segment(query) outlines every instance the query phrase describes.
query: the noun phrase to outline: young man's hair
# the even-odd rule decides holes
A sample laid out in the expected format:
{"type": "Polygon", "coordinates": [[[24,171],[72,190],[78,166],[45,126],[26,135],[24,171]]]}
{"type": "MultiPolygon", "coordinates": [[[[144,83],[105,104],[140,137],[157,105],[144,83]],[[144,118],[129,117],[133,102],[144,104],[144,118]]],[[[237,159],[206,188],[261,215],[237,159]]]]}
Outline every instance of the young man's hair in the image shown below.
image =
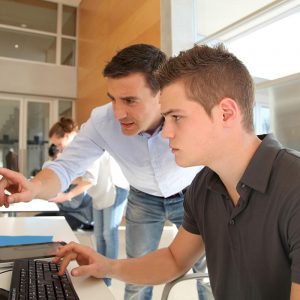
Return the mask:
{"type": "Polygon", "coordinates": [[[48,136],[50,138],[55,135],[59,137],[59,138],[63,138],[66,133],[70,133],[78,130],[78,126],[71,118],[61,117],[59,121],[57,122],[50,128],[48,136]]]}
{"type": "Polygon", "coordinates": [[[146,82],[153,93],[156,94],[159,90],[159,85],[155,76],[154,73],[162,63],[163,64],[167,59],[166,55],[159,49],[151,45],[143,44],[135,44],[118,51],[116,55],[108,62],[103,71],[103,76],[110,78],[119,78],[127,76],[133,73],[142,73],[145,77],[146,82]]]}
{"type": "Polygon", "coordinates": [[[214,47],[210,47],[206,45],[196,46],[186,51],[182,51],[177,57],[170,58],[158,71],[156,75],[161,89],[170,84],[179,81],[184,81],[187,96],[193,100],[199,102],[203,107],[208,115],[211,116],[211,109],[223,99],[227,97],[235,100],[243,115],[243,126],[248,131],[254,131],[253,120],[254,90],[253,79],[244,64],[231,53],[226,50],[223,44],[219,44],[214,47]]]}

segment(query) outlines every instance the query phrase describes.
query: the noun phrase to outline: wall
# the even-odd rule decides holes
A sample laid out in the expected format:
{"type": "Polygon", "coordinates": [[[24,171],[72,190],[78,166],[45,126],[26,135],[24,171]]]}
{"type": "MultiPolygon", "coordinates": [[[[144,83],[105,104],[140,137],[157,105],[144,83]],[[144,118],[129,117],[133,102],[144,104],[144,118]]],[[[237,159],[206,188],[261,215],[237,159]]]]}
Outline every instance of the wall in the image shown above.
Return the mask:
{"type": "Polygon", "coordinates": [[[1,92],[37,95],[44,96],[75,98],[76,96],[76,67],[61,66],[50,64],[26,61],[16,60],[4,58],[0,58],[0,90],[1,92]]]}
{"type": "Polygon", "coordinates": [[[160,47],[160,0],[129,0],[125,1],[113,0],[83,0],[80,5],[79,10],[78,58],[77,91],[76,112],[76,118],[79,123],[86,121],[94,107],[107,103],[109,100],[106,95],[106,81],[102,75],[102,71],[105,65],[118,50],[135,43],[148,43],[160,47]]]}
{"type": "Polygon", "coordinates": [[[197,0],[161,0],[161,48],[166,54],[170,56],[177,55],[181,51],[193,47],[195,40],[196,42],[195,11],[196,7],[195,2],[197,0]]]}

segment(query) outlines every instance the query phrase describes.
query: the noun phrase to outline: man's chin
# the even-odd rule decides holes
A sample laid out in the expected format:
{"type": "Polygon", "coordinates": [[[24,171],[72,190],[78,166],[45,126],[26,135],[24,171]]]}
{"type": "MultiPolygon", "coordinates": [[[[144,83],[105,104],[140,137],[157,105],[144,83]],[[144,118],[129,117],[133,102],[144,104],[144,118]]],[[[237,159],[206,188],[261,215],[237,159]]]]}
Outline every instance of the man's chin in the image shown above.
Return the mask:
{"type": "Polygon", "coordinates": [[[189,162],[189,161],[185,159],[181,156],[177,155],[175,155],[175,161],[177,165],[184,168],[193,166],[195,166],[190,163],[189,162]]]}
{"type": "Polygon", "coordinates": [[[177,165],[181,167],[187,167],[185,160],[184,160],[181,158],[177,156],[175,156],[175,160],[177,165]]]}
{"type": "Polygon", "coordinates": [[[127,136],[133,136],[138,134],[139,132],[138,130],[128,129],[121,128],[123,134],[127,136]]]}

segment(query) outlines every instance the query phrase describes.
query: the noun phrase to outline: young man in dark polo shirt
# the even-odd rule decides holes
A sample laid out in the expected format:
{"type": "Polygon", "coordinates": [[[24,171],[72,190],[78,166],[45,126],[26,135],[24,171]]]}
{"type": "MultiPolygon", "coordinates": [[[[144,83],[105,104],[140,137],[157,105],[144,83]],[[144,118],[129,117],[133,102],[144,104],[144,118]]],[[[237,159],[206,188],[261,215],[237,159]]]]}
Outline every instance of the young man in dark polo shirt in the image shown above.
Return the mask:
{"type": "Polygon", "coordinates": [[[76,276],[88,274],[99,278],[107,276],[139,284],[156,284],[169,281],[185,273],[201,255],[205,247],[210,280],[215,299],[220,300],[300,300],[300,156],[298,152],[283,148],[272,135],[257,137],[254,132],[253,119],[254,92],[252,79],[245,66],[233,55],[227,52],[223,46],[212,48],[205,46],[197,46],[169,60],[157,75],[162,88],[161,101],[161,110],[165,120],[163,131],[164,136],[169,139],[170,147],[176,158],[177,164],[184,167],[199,165],[207,165],[196,177],[186,193],[184,222],[173,242],[168,248],[161,249],[139,258],[123,260],[111,260],[97,254],[91,249],[75,244],[66,245],[58,254],[57,260],[64,256],[62,270],[71,259],[76,259],[82,266],[73,270],[72,274],[76,276]]]}

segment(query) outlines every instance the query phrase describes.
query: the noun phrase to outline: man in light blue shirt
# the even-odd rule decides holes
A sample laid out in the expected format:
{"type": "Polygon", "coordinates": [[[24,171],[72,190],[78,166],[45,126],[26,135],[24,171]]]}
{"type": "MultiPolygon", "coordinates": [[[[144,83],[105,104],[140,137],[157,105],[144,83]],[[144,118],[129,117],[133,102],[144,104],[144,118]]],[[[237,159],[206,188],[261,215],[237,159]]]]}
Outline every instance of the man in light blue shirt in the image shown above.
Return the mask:
{"type": "MultiPolygon", "coordinates": [[[[108,93],[111,103],[94,109],[89,120],[83,125],[74,140],[56,161],[46,163],[43,170],[30,182],[23,180],[18,173],[13,173],[1,168],[0,172],[4,177],[0,183],[0,205],[22,201],[29,201],[33,198],[42,198],[47,199],[54,196],[58,191],[66,189],[73,178],[82,175],[89,165],[106,151],[117,161],[130,185],[126,215],[126,250],[128,257],[137,257],[157,249],[165,221],[169,220],[180,227],[183,217],[183,201],[184,191],[201,167],[180,168],[176,163],[168,144],[168,140],[162,137],[163,117],[161,116],[159,99],[160,95],[159,85],[155,78],[154,73],[162,63],[166,61],[166,56],[157,48],[149,45],[137,44],[126,48],[118,52],[106,66],[103,73],[107,79],[108,93]],[[7,198],[2,192],[5,188],[13,192],[12,186],[18,185],[17,191],[22,192],[13,194],[7,198]]],[[[133,285],[126,285],[125,299],[151,299],[152,288],[133,285]]]]}

